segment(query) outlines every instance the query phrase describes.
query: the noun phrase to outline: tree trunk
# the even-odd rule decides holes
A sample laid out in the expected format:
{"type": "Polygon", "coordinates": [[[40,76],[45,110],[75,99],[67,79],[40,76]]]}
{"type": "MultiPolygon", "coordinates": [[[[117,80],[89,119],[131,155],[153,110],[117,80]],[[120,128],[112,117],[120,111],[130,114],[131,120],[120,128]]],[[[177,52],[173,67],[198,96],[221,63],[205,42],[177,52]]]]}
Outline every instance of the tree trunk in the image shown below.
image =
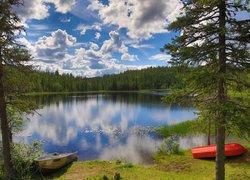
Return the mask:
{"type": "Polygon", "coordinates": [[[225,145],[225,125],[226,121],[225,112],[220,108],[225,104],[227,99],[226,84],[224,76],[226,72],[226,53],[225,46],[226,48],[225,32],[226,20],[225,22],[226,14],[226,5],[225,0],[220,1],[219,10],[219,26],[220,30],[219,35],[219,63],[218,76],[219,74],[218,83],[218,94],[217,98],[219,107],[217,115],[217,136],[216,149],[217,147],[216,156],[216,180],[224,180],[225,178],[225,166],[224,168],[225,160],[225,155],[224,151],[225,145]]]}
{"type": "Polygon", "coordinates": [[[11,158],[10,147],[10,146],[9,127],[7,117],[6,104],[5,99],[5,95],[3,81],[3,66],[1,62],[0,63],[0,109],[1,127],[2,136],[3,152],[4,166],[5,174],[5,175],[9,180],[12,174],[11,158]]]}
{"type": "Polygon", "coordinates": [[[209,117],[208,124],[208,140],[207,138],[208,142],[207,140],[207,145],[210,145],[211,144],[210,140],[211,134],[211,120],[209,117]]]}
{"type": "Polygon", "coordinates": [[[225,178],[225,170],[224,166],[225,162],[225,157],[224,152],[225,144],[224,146],[225,140],[225,127],[222,125],[218,124],[219,127],[217,129],[217,142],[216,161],[216,180],[224,180],[225,178]]]}

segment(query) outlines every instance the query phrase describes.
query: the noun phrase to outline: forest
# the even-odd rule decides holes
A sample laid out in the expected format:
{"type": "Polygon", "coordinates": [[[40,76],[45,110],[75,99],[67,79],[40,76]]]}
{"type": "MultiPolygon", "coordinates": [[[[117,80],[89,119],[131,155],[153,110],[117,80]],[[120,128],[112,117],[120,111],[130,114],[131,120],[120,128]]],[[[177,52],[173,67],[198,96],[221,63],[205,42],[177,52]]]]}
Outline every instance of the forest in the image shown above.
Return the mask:
{"type": "Polygon", "coordinates": [[[185,75],[191,71],[191,68],[181,67],[150,67],[150,68],[139,70],[130,70],[119,74],[105,75],[102,77],[87,78],[85,77],[75,77],[70,74],[64,74],[60,75],[57,70],[55,73],[47,72],[31,71],[33,72],[28,74],[19,72],[19,76],[16,76],[21,80],[18,82],[24,82],[29,85],[19,91],[30,92],[66,92],[89,91],[97,91],[102,90],[113,91],[120,90],[118,91],[131,90],[156,89],[161,89],[180,88],[184,86],[182,79],[185,75]]]}

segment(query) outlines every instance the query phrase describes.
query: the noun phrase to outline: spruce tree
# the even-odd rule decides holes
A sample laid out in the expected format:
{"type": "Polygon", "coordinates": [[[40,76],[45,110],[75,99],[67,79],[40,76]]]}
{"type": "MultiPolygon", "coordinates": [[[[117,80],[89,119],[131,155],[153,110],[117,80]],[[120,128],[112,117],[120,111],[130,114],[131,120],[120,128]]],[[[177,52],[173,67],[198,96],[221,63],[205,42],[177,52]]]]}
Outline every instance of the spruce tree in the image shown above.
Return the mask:
{"type": "Polygon", "coordinates": [[[12,6],[16,6],[21,5],[21,0],[2,0],[0,3],[0,110],[1,128],[3,148],[4,166],[5,174],[6,178],[10,179],[13,175],[12,167],[11,162],[11,150],[10,146],[11,142],[11,131],[9,126],[7,112],[6,108],[7,94],[14,90],[13,89],[9,89],[6,85],[7,70],[6,67],[16,68],[17,69],[21,69],[30,58],[27,50],[22,46],[15,41],[16,34],[21,32],[24,28],[18,24],[20,24],[20,20],[16,14],[12,10],[12,6]]]}
{"type": "Polygon", "coordinates": [[[216,144],[217,148],[216,159],[216,179],[221,180],[225,179],[225,170],[224,166],[225,162],[224,148],[225,140],[225,132],[229,125],[233,125],[242,124],[239,122],[245,122],[249,113],[249,108],[240,102],[230,97],[228,92],[240,90],[249,87],[246,74],[249,70],[250,60],[250,54],[249,50],[250,36],[249,1],[243,1],[239,0],[235,1],[223,0],[195,0],[186,2],[183,9],[183,13],[177,20],[170,24],[169,29],[180,33],[174,38],[171,43],[165,45],[162,50],[172,55],[171,63],[174,65],[194,66],[199,70],[194,72],[188,80],[188,87],[184,90],[174,93],[171,97],[177,100],[187,96],[192,98],[194,104],[200,111],[200,116],[216,122],[216,144]],[[248,12],[247,18],[243,19],[237,18],[237,13],[248,12]]]}

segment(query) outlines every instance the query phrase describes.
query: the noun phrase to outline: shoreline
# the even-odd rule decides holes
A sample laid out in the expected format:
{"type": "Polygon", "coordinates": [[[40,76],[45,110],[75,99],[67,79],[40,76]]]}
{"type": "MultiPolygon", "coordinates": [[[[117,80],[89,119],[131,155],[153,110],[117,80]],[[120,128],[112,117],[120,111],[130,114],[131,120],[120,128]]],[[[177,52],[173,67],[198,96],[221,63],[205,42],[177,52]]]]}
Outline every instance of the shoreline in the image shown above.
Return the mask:
{"type": "Polygon", "coordinates": [[[59,94],[57,95],[64,94],[83,94],[100,93],[142,93],[147,92],[164,91],[168,91],[168,89],[144,89],[142,90],[108,90],[92,91],[84,91],[68,92],[34,92],[24,93],[23,95],[29,96],[38,95],[55,95],[59,94]]]}
{"type": "MultiPolygon", "coordinates": [[[[153,154],[154,162],[156,162],[152,165],[138,165],[126,162],[122,162],[118,160],[114,161],[95,161],[97,160],[89,161],[75,162],[67,166],[56,172],[45,177],[49,179],[84,179],[88,178],[93,179],[114,179],[114,175],[119,173],[122,179],[153,179],[157,180],[164,179],[213,179],[215,174],[215,160],[213,159],[209,160],[195,159],[192,158],[191,150],[186,150],[181,154],[174,154],[168,155],[159,153],[153,154]]],[[[231,179],[235,177],[238,179],[246,179],[250,177],[250,153],[248,152],[241,156],[237,157],[227,158],[225,168],[226,179],[231,179]]],[[[250,146],[247,146],[247,149],[250,150],[250,146]]]]}

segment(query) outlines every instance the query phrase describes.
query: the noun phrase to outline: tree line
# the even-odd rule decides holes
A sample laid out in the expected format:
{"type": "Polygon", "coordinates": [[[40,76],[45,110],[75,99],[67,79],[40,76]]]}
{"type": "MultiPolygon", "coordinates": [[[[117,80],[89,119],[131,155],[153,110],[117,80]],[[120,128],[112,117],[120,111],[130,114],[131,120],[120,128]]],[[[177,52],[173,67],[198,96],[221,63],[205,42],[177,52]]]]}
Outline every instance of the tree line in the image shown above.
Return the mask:
{"type": "Polygon", "coordinates": [[[91,91],[108,90],[112,91],[121,90],[132,90],[155,89],[163,89],[178,88],[182,88],[184,85],[182,80],[184,75],[191,72],[191,68],[179,67],[150,67],[150,68],[139,70],[130,70],[119,74],[105,75],[102,77],[87,78],[85,77],[75,77],[71,74],[64,74],[60,75],[57,71],[53,73],[49,72],[44,72],[34,71],[31,73],[21,73],[16,77],[21,80],[18,82],[25,82],[29,84],[26,88],[18,90],[25,92],[66,92],[87,91],[91,91]]]}

